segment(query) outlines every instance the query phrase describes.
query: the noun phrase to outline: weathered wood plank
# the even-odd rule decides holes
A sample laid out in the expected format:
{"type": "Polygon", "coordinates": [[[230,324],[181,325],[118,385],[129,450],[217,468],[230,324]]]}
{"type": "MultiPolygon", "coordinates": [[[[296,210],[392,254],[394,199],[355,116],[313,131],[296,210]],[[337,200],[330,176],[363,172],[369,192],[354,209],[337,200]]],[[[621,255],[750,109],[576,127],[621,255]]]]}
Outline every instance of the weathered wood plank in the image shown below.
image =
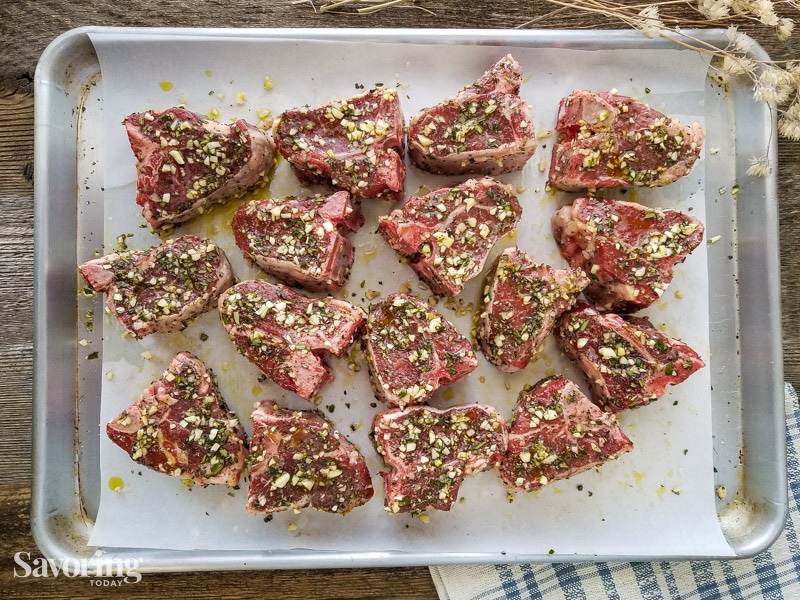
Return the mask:
{"type": "Polygon", "coordinates": [[[32,352],[33,324],[32,308],[33,298],[33,199],[32,176],[33,152],[33,106],[32,89],[24,85],[13,90],[4,80],[0,85],[0,321],[2,328],[0,339],[0,360],[6,367],[0,381],[0,414],[6,433],[0,437],[0,456],[14,458],[4,461],[4,467],[0,472],[0,484],[25,481],[30,477],[31,445],[32,352]]]}

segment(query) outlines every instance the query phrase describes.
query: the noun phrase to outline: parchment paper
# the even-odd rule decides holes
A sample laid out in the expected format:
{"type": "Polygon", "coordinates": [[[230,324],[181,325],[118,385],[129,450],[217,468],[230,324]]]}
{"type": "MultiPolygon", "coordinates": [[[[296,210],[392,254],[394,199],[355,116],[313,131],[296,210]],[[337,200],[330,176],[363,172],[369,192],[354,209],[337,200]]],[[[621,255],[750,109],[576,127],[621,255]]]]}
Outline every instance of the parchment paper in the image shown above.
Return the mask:
{"type": "MultiPolygon", "coordinates": [[[[467,480],[452,511],[430,513],[430,521],[384,513],[379,459],[367,436],[373,418],[383,407],[374,400],[361,354],[354,350],[354,370],[343,360],[331,359],[336,381],[323,388],[320,409],[362,450],[373,475],[375,498],[346,516],[332,515],[309,509],[275,515],[270,521],[245,511],[247,481],[237,490],[217,486],[189,488],[178,479],[141,468],[104,436],[105,423],[138,397],[142,389],[159,376],[176,352],[185,349],[197,354],[217,374],[222,394],[250,433],[252,404],[265,397],[294,408],[310,408],[310,404],[260,377],[257,369],[235,351],[213,310],[180,333],[150,336],[142,341],[122,337],[120,327],[112,317],[95,318],[104,330],[102,416],[99,430],[103,491],[90,545],[191,550],[307,549],[342,551],[401,551],[419,553],[503,552],[511,559],[516,554],[584,554],[622,557],[732,554],[718,527],[714,501],[709,367],[700,371],[652,405],[619,415],[622,427],[635,444],[635,451],[598,469],[549,485],[536,494],[516,494],[511,501],[495,472],[485,472],[467,480]],[[125,483],[116,493],[106,483],[115,476],[125,483]]],[[[117,236],[129,233],[128,247],[148,247],[162,241],[146,227],[135,202],[135,165],[121,121],[129,113],[178,105],[206,114],[217,108],[222,122],[240,117],[255,123],[265,109],[276,115],[286,108],[347,97],[379,83],[398,88],[406,117],[457,92],[509,51],[521,62],[526,79],[521,94],[531,105],[541,147],[521,172],[498,177],[517,188],[524,213],[518,231],[499,242],[486,266],[505,247],[517,244],[539,261],[564,266],[550,231],[550,215],[576,195],[545,191],[553,135],[559,99],[574,89],[618,90],[682,120],[704,122],[706,63],[695,53],[684,51],[533,49],[523,47],[330,42],[146,35],[138,37],[93,34],[103,79],[105,170],[105,252],[113,251],[117,236]],[[265,90],[265,76],[274,84],[265,90]]],[[[680,267],[661,301],[645,313],[668,334],[685,340],[709,362],[707,257],[704,243],[680,267]]],[[[405,285],[426,298],[431,295],[376,232],[377,217],[398,206],[384,201],[363,202],[366,223],[354,238],[356,262],[343,296],[367,308],[370,289],[385,296],[405,285]]],[[[432,403],[440,407],[473,402],[492,403],[508,418],[521,387],[553,373],[564,373],[586,389],[580,373],[559,353],[551,339],[538,359],[517,375],[503,375],[480,356],[480,367],[465,380],[437,393],[432,403]]],[[[705,213],[705,154],[688,177],[661,190],[630,191],[619,198],[690,211],[703,221],[705,213]]],[[[227,253],[239,280],[259,276],[234,245],[228,226],[237,202],[180,227],[176,234],[197,233],[212,237],[227,253]]],[[[323,191],[300,186],[285,161],[280,162],[268,194],[275,196],[323,191]]],[[[409,167],[405,196],[465,179],[436,177],[409,167]]],[[[472,310],[455,310],[441,301],[437,307],[465,334],[470,331],[472,310]]],[[[456,300],[462,308],[477,307],[482,278],[476,278],[456,300]]]]}

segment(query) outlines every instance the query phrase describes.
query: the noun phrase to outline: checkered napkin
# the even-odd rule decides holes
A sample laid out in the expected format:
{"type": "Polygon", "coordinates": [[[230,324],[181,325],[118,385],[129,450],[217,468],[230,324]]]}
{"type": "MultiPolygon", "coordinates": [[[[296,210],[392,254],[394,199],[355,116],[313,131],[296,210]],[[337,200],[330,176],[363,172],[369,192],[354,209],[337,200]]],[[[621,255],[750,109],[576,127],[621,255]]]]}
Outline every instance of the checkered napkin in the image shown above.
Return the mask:
{"type": "Polygon", "coordinates": [[[789,486],[789,516],[784,532],[772,547],[751,559],[716,561],[616,563],[570,563],[431,567],[430,571],[441,600],[582,600],[608,599],[620,600],[637,599],[710,600],[800,599],[800,509],[800,411],[797,394],[792,386],[786,383],[786,402],[789,486]]]}

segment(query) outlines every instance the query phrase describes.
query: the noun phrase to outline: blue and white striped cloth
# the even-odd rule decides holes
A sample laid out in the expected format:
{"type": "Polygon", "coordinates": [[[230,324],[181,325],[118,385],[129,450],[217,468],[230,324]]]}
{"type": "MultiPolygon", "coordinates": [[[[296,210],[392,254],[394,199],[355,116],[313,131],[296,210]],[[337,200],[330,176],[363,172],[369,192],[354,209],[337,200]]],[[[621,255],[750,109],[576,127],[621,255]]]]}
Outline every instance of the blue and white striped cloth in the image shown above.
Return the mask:
{"type": "Polygon", "coordinates": [[[789,516],[784,532],[772,547],[751,559],[723,561],[646,562],[636,563],[569,563],[430,567],[431,573],[441,600],[627,600],[631,599],[713,600],[800,599],[800,512],[797,507],[800,502],[800,409],[794,387],[786,383],[786,402],[789,486],[789,516]]]}

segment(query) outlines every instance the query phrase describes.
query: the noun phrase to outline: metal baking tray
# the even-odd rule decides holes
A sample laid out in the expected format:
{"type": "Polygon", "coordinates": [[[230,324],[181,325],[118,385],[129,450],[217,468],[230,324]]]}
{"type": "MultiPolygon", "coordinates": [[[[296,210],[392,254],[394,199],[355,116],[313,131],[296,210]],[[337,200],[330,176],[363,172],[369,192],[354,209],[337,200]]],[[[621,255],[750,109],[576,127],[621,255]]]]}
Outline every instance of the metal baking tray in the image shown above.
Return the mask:
{"type": "MultiPolygon", "coordinates": [[[[181,551],[89,547],[87,542],[98,507],[100,492],[98,437],[101,361],[87,361],[78,341],[87,335],[83,321],[86,307],[76,275],[77,260],[102,244],[102,233],[86,225],[84,208],[103,201],[102,141],[103,77],[89,35],[102,28],[81,28],[65,33],[50,44],[40,59],[35,78],[35,284],[34,465],[31,521],[35,539],[45,557],[87,559],[102,555],[113,567],[132,555],[141,559],[138,572],[210,569],[299,568],[630,559],[634,556],[458,553],[348,552],[302,550],[245,552],[181,551]]],[[[728,496],[717,503],[719,519],[725,537],[737,557],[751,556],[768,547],[781,533],[786,518],[787,504],[776,179],[775,111],[764,105],[755,108],[749,88],[730,84],[722,94],[710,75],[706,93],[708,147],[734,148],[739,190],[735,201],[721,202],[707,196],[707,228],[733,241],[731,259],[709,267],[711,339],[710,357],[715,485],[726,485],[728,496]],[[744,177],[751,156],[766,149],[774,168],[767,178],[744,177]]],[[[228,37],[291,37],[297,40],[389,41],[413,44],[473,44],[543,48],[672,48],[668,40],[648,39],[629,31],[571,31],[316,29],[184,30],[124,29],[114,31],[132,36],[218,34],[228,37]]],[[[708,30],[692,34],[720,48],[728,44],[724,32],[708,30]]],[[[727,185],[707,171],[707,188],[727,185]]],[[[769,58],[758,45],[750,52],[756,60],[769,58]]]]}

